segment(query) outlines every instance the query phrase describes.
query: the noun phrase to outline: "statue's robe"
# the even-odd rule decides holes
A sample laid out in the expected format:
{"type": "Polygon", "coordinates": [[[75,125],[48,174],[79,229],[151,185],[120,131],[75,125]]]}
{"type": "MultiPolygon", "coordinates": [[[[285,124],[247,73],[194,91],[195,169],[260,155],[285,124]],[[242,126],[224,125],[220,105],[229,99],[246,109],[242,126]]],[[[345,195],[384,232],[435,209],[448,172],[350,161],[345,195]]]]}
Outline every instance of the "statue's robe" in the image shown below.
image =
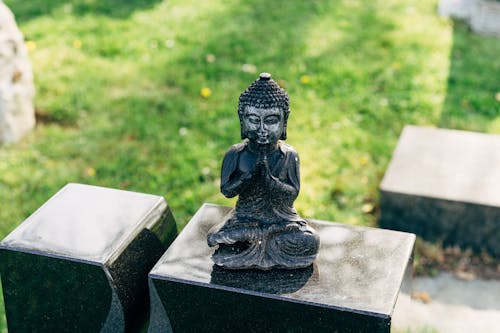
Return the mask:
{"type": "Polygon", "coordinates": [[[226,154],[223,161],[221,180],[221,192],[228,197],[239,195],[236,207],[222,224],[209,233],[208,242],[211,247],[219,243],[219,248],[215,253],[213,258],[216,264],[230,268],[252,268],[269,269],[273,267],[288,268],[304,267],[310,265],[316,256],[319,245],[319,240],[313,229],[306,225],[306,221],[299,216],[293,207],[293,203],[298,195],[300,188],[299,161],[298,155],[292,147],[282,142],[278,142],[278,149],[267,156],[270,175],[254,173],[250,176],[256,158],[255,154],[248,151],[248,141],[232,146],[226,154]],[[230,250],[226,245],[238,243],[246,246],[230,250]]]}
{"type": "Polygon", "coordinates": [[[244,142],[233,146],[227,152],[223,161],[221,179],[221,192],[227,196],[231,197],[237,194],[239,195],[235,211],[235,217],[240,221],[249,221],[253,220],[263,223],[287,223],[292,221],[302,223],[303,221],[293,207],[293,203],[298,195],[300,188],[299,161],[298,155],[292,147],[282,142],[278,142],[278,149],[273,153],[269,159],[269,169],[271,174],[277,180],[271,180],[267,185],[264,179],[255,176],[250,180],[252,184],[244,184],[238,189],[238,193],[226,191],[227,185],[234,181],[238,182],[238,177],[243,173],[239,168],[240,158],[248,147],[248,143],[244,142]]]}

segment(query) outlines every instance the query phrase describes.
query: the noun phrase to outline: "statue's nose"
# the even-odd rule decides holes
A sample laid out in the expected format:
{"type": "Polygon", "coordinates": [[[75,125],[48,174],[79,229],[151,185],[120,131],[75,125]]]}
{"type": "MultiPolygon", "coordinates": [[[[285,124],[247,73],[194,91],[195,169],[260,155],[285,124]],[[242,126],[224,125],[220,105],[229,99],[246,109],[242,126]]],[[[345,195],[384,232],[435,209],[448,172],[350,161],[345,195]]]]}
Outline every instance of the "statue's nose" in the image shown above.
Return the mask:
{"type": "Polygon", "coordinates": [[[260,124],[259,129],[259,133],[266,133],[267,131],[266,129],[263,121],[261,121],[260,124]]]}

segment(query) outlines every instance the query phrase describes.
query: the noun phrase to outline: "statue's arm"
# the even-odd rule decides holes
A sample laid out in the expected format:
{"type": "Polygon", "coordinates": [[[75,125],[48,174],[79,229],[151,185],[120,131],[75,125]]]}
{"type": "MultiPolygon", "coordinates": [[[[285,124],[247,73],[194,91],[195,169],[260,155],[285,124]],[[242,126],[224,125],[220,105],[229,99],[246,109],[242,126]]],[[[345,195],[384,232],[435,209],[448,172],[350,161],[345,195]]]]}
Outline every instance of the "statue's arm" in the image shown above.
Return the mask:
{"type": "Polygon", "coordinates": [[[230,198],[234,197],[240,193],[242,188],[246,185],[246,180],[252,177],[250,173],[242,173],[237,170],[238,159],[239,155],[239,151],[233,147],[226,153],[226,154],[223,160],[221,172],[221,183],[220,187],[222,192],[224,196],[230,198]]]}
{"type": "Polygon", "coordinates": [[[288,196],[293,198],[294,199],[297,197],[299,192],[297,188],[282,181],[278,178],[274,176],[270,176],[271,180],[269,186],[273,191],[278,191],[284,193],[288,196]]]}
{"type": "Polygon", "coordinates": [[[272,176],[269,172],[269,179],[270,177],[269,185],[272,190],[283,192],[288,195],[294,199],[297,197],[300,190],[300,184],[299,161],[298,154],[294,151],[290,151],[287,156],[285,166],[286,169],[284,173],[284,177],[278,177],[272,176]]]}
{"type": "Polygon", "coordinates": [[[246,181],[251,178],[251,174],[249,173],[242,174],[237,172],[235,172],[232,178],[228,181],[223,184],[221,182],[221,191],[226,198],[231,198],[236,196],[237,195],[241,192],[242,188],[246,186],[246,181]]]}

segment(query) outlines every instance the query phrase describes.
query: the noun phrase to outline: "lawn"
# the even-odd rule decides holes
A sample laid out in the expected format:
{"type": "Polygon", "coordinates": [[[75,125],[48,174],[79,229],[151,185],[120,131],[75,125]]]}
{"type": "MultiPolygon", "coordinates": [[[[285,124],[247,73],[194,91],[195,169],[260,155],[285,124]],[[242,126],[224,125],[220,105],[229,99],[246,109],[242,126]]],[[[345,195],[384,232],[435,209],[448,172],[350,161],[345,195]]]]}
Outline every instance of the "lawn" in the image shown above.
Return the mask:
{"type": "MultiPolygon", "coordinates": [[[[239,126],[236,108],[239,94],[263,71],[270,72],[290,94],[291,108],[287,142],[296,148],[301,158],[301,193],[295,205],[302,216],[374,227],[378,211],[378,187],[404,124],[411,124],[500,133],[500,40],[471,34],[464,24],[437,17],[435,0],[325,1],[185,1],[6,0],[25,36],[35,74],[37,125],[36,130],[18,144],[0,147],[0,240],[67,182],[77,182],[163,195],[171,206],[179,227],[183,227],[203,202],[234,205],[219,193],[220,162],[228,146],[239,141],[239,126]]],[[[0,315],[0,332],[5,326],[0,315]]]]}

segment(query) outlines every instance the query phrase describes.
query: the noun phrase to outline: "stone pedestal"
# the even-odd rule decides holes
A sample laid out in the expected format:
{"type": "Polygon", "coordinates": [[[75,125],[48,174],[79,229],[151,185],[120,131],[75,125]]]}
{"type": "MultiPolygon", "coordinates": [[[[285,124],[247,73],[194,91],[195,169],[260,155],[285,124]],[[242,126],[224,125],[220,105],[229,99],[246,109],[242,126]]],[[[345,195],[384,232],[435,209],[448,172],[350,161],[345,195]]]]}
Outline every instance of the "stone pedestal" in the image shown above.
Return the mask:
{"type": "Polygon", "coordinates": [[[17,141],[35,126],[35,115],[33,103],[34,95],[34,88],[32,71],[22,33],[17,27],[13,14],[4,3],[0,0],[0,144],[5,143],[9,143],[17,141]]]}
{"type": "Polygon", "coordinates": [[[0,269],[9,332],[113,332],[136,331],[144,324],[148,308],[147,275],[176,235],[175,221],[165,200],[159,196],[77,184],[68,184],[56,194],[0,243],[0,269]]]}
{"type": "Polygon", "coordinates": [[[149,332],[183,332],[187,331],[212,332],[327,332],[389,332],[393,310],[402,283],[412,266],[411,259],[415,235],[380,229],[349,226],[330,222],[310,221],[310,225],[318,231],[321,241],[320,251],[314,265],[303,269],[262,271],[252,270],[229,271],[215,266],[210,258],[213,251],[206,242],[207,233],[213,225],[220,223],[231,208],[204,204],[149,274],[151,313],[149,332]]]}
{"type": "Polygon", "coordinates": [[[500,136],[461,131],[405,126],[399,142],[380,187],[381,193],[381,212],[380,223],[381,227],[416,233],[429,241],[439,241],[447,245],[457,245],[471,248],[478,251],[485,249],[495,255],[500,255],[500,136]]]}
{"type": "Polygon", "coordinates": [[[475,5],[470,18],[470,24],[473,31],[486,35],[490,35],[500,37],[500,1],[496,0],[476,0],[475,5]]]}
{"type": "Polygon", "coordinates": [[[490,35],[500,37],[500,0],[439,0],[438,11],[439,15],[450,17],[467,21],[474,32],[486,35],[490,35]]]}

